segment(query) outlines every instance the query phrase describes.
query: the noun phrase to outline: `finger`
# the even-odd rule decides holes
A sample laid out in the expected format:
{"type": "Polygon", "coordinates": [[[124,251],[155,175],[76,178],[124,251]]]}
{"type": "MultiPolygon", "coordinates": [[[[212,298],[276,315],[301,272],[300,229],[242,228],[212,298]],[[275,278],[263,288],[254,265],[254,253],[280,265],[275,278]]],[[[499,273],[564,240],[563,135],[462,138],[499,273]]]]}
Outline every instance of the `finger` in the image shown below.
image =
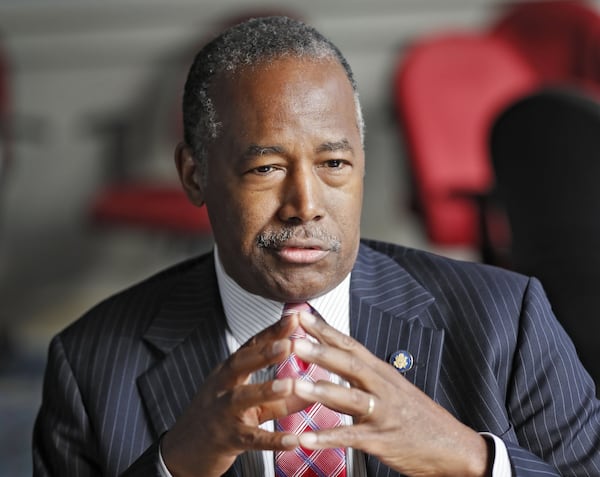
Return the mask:
{"type": "Polygon", "coordinates": [[[293,394],[293,380],[289,378],[256,384],[252,384],[236,387],[225,399],[229,399],[229,407],[231,412],[235,415],[242,415],[246,412],[250,412],[256,422],[260,424],[266,421],[283,417],[307,407],[311,403],[304,399],[293,394]]]}
{"type": "Polygon", "coordinates": [[[378,399],[376,396],[356,388],[350,388],[325,381],[320,381],[313,383],[306,381],[296,381],[294,384],[294,393],[301,398],[307,401],[318,401],[329,408],[342,413],[354,416],[358,420],[362,422],[366,419],[373,417],[378,399]]]}
{"type": "Polygon", "coordinates": [[[263,342],[270,342],[279,339],[289,337],[296,329],[299,325],[299,313],[288,313],[283,315],[281,319],[252,337],[245,343],[241,346],[240,350],[243,350],[248,347],[252,347],[263,342]]]}
{"type": "Polygon", "coordinates": [[[351,447],[357,449],[364,449],[366,443],[373,442],[375,436],[372,429],[365,424],[359,424],[352,426],[342,426],[324,430],[317,432],[307,432],[303,433],[298,436],[299,445],[307,449],[313,450],[317,449],[351,447]]]}
{"type": "Polygon", "coordinates": [[[275,451],[284,450],[291,450],[299,446],[298,436],[294,434],[281,432],[271,432],[256,427],[246,426],[242,426],[236,430],[236,436],[234,442],[234,446],[239,450],[245,451],[248,450],[271,450],[275,451]]]}
{"type": "Polygon", "coordinates": [[[294,341],[292,351],[302,360],[316,364],[340,376],[350,383],[352,387],[357,387],[371,392],[383,386],[382,379],[373,367],[363,360],[362,357],[349,351],[344,350],[321,343],[316,343],[312,342],[307,339],[299,339],[294,341]]]}
{"type": "MultiPolygon", "coordinates": [[[[354,365],[358,368],[362,368],[361,363],[365,363],[372,372],[376,372],[382,375],[385,380],[395,380],[398,376],[397,371],[380,359],[374,355],[363,345],[351,337],[340,332],[329,325],[320,317],[307,313],[302,312],[300,315],[300,324],[307,332],[321,343],[329,346],[334,349],[345,350],[347,354],[337,356],[336,361],[346,369],[352,369],[354,365]]],[[[336,372],[330,368],[326,368],[342,377],[342,370],[338,368],[336,372]]],[[[330,351],[328,350],[323,353],[326,357],[330,351]]],[[[325,367],[323,363],[317,363],[325,367]]]]}
{"type": "Polygon", "coordinates": [[[300,324],[305,330],[309,334],[315,338],[321,343],[356,353],[365,358],[373,355],[363,345],[349,336],[337,330],[321,318],[313,314],[305,312],[299,313],[300,324]]]}
{"type": "Polygon", "coordinates": [[[285,316],[280,320],[251,338],[237,351],[230,356],[217,370],[221,387],[227,388],[247,381],[250,374],[258,370],[281,361],[291,353],[291,344],[289,337],[299,324],[298,314],[285,316]]]}

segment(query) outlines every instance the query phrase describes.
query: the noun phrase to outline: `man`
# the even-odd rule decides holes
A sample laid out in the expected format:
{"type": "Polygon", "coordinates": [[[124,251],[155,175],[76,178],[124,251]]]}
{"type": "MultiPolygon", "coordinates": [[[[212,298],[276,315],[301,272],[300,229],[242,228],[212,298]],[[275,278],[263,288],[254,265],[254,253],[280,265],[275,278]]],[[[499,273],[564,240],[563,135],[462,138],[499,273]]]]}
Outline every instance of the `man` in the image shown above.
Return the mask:
{"type": "Polygon", "coordinates": [[[341,474],[313,469],[311,475],[383,476],[600,475],[600,404],[594,397],[594,385],[577,360],[572,344],[556,322],[538,281],[494,268],[458,262],[398,246],[359,239],[364,164],[362,116],[351,70],[337,49],[313,29],[287,18],[254,19],[225,32],[200,52],[191,68],[184,95],[185,142],[177,148],[175,158],[181,181],[192,203],[208,207],[216,245],[214,253],[180,264],[98,305],[51,341],[43,401],[34,434],[35,475],[151,475],[196,476],[273,475],[285,475],[276,459],[287,452],[308,459],[330,448],[342,457],[341,474]],[[312,405],[331,409],[344,424],[298,435],[276,424],[312,405]],[[333,381],[305,382],[276,374],[274,367],[293,356],[333,373],[333,381]],[[307,302],[312,310],[281,316],[285,304],[307,302]],[[314,338],[288,339],[299,327],[314,338]]]}

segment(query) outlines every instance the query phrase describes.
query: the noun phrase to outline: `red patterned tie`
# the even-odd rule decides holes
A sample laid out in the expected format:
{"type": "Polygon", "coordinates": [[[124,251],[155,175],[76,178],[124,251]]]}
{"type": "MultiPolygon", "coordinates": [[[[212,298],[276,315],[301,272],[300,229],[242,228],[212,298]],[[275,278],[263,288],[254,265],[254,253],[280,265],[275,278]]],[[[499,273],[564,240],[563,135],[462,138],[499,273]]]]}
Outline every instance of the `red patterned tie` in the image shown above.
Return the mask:
{"type": "MultiPolygon", "coordinates": [[[[332,449],[310,450],[300,447],[291,451],[280,451],[275,454],[276,477],[345,477],[346,473],[345,456],[345,449],[332,449]]],[[[299,434],[303,432],[335,427],[343,425],[341,415],[317,402],[303,410],[275,421],[275,430],[299,434]]],[[[284,361],[278,365],[276,375],[277,379],[290,378],[299,379],[314,382],[321,380],[330,380],[330,372],[311,363],[307,363],[299,359],[296,355],[292,354],[284,361]]],[[[284,313],[303,311],[312,312],[312,308],[308,303],[286,304],[284,313]]],[[[291,339],[302,338],[306,337],[306,332],[300,327],[292,334],[291,339]]]]}

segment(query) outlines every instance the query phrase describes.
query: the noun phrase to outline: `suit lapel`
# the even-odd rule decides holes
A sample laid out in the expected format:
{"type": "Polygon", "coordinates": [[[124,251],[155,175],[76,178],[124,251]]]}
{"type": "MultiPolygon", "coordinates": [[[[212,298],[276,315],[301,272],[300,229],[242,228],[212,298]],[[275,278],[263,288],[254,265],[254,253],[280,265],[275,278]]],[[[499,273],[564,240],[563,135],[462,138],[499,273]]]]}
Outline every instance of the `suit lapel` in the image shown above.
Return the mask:
{"type": "Polygon", "coordinates": [[[433,296],[397,263],[389,257],[362,245],[361,250],[352,274],[351,291],[350,323],[351,335],[366,346],[375,355],[387,362],[394,351],[403,350],[407,351],[414,357],[414,366],[403,375],[434,399],[438,380],[444,332],[431,326],[427,309],[434,300],[433,296]]]}
{"type": "Polygon", "coordinates": [[[156,436],[160,435],[172,426],[177,418],[187,406],[201,384],[212,370],[229,355],[225,339],[226,324],[215,275],[212,255],[209,255],[177,283],[144,336],[145,341],[163,355],[162,359],[153,367],[138,378],[138,388],[156,436]]]}
{"type": "MultiPolygon", "coordinates": [[[[404,376],[431,397],[435,399],[440,368],[444,334],[443,330],[435,329],[430,325],[427,310],[434,300],[433,296],[396,262],[388,256],[362,245],[351,278],[350,331],[352,336],[366,346],[374,355],[387,362],[395,351],[404,350],[413,355],[414,365],[404,376]]],[[[400,474],[388,468],[373,457],[368,454],[367,459],[368,476],[399,476],[400,474]]]]}

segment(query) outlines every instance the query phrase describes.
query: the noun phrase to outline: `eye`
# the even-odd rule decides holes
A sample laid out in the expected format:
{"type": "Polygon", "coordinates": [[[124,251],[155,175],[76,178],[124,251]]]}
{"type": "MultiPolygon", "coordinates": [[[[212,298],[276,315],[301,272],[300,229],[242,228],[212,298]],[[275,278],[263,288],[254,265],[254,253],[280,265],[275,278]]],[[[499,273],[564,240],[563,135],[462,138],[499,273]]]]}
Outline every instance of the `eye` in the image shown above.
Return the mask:
{"type": "Polygon", "coordinates": [[[321,167],[330,171],[333,172],[343,171],[350,167],[351,163],[347,160],[343,159],[329,159],[321,162],[321,167]]]}
{"type": "Polygon", "coordinates": [[[263,165],[252,169],[248,172],[259,175],[267,175],[275,171],[276,169],[274,166],[270,165],[263,165]]]}
{"type": "Polygon", "coordinates": [[[345,161],[343,161],[339,159],[332,159],[325,162],[326,167],[331,168],[339,168],[343,167],[344,164],[345,166],[345,161]]]}

